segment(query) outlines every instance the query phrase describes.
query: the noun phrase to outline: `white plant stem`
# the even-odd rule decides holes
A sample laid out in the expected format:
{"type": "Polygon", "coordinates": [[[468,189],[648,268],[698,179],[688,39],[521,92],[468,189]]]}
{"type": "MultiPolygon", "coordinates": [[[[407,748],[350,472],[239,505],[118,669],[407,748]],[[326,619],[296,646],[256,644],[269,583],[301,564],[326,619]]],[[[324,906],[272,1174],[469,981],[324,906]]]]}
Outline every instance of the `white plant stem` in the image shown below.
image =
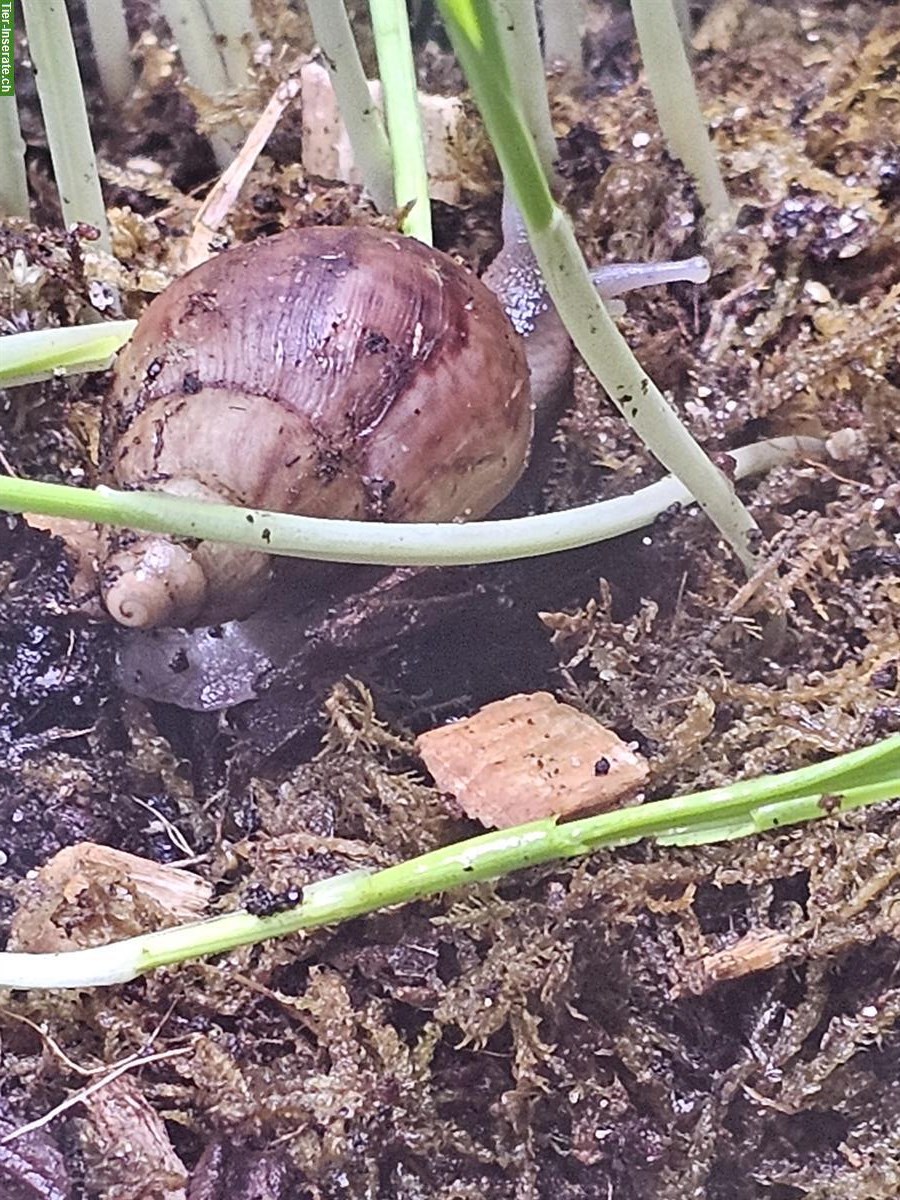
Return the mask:
{"type": "Polygon", "coordinates": [[[685,47],[683,35],[676,18],[673,0],[632,0],[633,15],[644,66],[662,129],[670,149],[682,162],[695,179],[701,200],[711,221],[723,224],[731,215],[731,206],[713,146],[702,114],[685,47]]]}
{"type": "Polygon", "coordinates": [[[553,178],[557,156],[556,142],[551,119],[546,86],[544,60],[541,53],[538,25],[534,0],[496,0],[499,18],[498,25],[504,44],[504,54],[507,62],[513,65],[510,76],[519,106],[534,140],[545,175],[549,181],[553,178]]]}
{"type": "Polygon", "coordinates": [[[3,165],[0,175],[0,215],[28,218],[29,206],[27,176],[24,158],[25,144],[21,134],[16,100],[14,96],[0,99],[0,161],[3,165]]]}
{"type": "Polygon", "coordinates": [[[64,219],[67,224],[83,222],[100,230],[99,247],[109,253],[111,247],[109,231],[75,50],[64,0],[24,0],[25,25],[46,132],[64,219]]]}
{"type": "Polygon", "coordinates": [[[86,13],[91,34],[96,64],[104,92],[111,105],[117,106],[123,104],[131,94],[134,83],[134,73],[130,57],[130,44],[124,9],[124,0],[86,0],[86,13]]]}
{"type": "MultiPolygon", "coordinates": [[[[240,545],[272,554],[316,560],[394,566],[467,565],[534,557],[564,551],[606,540],[647,526],[674,504],[689,505],[695,502],[690,490],[670,476],[632,494],[565,511],[504,520],[463,523],[384,523],[315,518],[182,499],[156,492],[118,491],[102,486],[92,490],[0,477],[0,510],[69,517],[128,528],[240,545]]],[[[821,457],[824,448],[818,439],[787,436],[730,451],[736,479],[768,470],[797,456],[821,457]]]]}
{"type": "Polygon", "coordinates": [[[2,341],[2,359],[0,363],[0,387],[7,388],[41,381],[59,376],[106,369],[111,365],[115,354],[130,337],[137,323],[132,320],[93,323],[82,326],[49,329],[5,336],[2,341]]]}
{"type": "Polygon", "coordinates": [[[673,407],[644,372],[594,290],[571,225],[558,207],[549,226],[545,230],[529,229],[531,243],[550,295],[565,325],[589,369],[601,380],[614,404],[660,462],[681,481],[722,532],[749,574],[756,566],[754,542],[760,533],[755,521],[738,498],[730,480],[715,467],[681,421],[673,407]]]}
{"type": "Polygon", "coordinates": [[[597,294],[568,219],[552,198],[533,140],[515,98],[497,20],[497,11],[491,0],[437,0],[450,36],[477,100],[508,185],[527,228],[532,248],[550,297],[583,359],[651,452],[681,480],[722,532],[749,574],[756,569],[759,529],[724,474],[709,460],[631,352],[597,294]]]}
{"type": "Polygon", "coordinates": [[[343,0],[306,0],[316,39],[324,57],[351,145],[355,162],[367,190],[379,212],[389,215],[395,207],[393,172],[390,147],[381,115],[371,96],[343,0]]]}
{"type": "Polygon", "coordinates": [[[550,65],[561,62],[577,68],[581,63],[582,35],[585,23],[585,9],[584,0],[541,0],[544,30],[544,50],[546,62],[550,65]]]}
{"type": "Polygon", "coordinates": [[[693,845],[751,836],[897,798],[899,789],[900,735],[837,758],[780,775],[737,781],[718,788],[562,822],[550,817],[447,845],[377,871],[358,869],[325,878],[303,888],[299,903],[288,910],[261,917],[239,910],[202,921],[146,933],[106,945],[56,953],[0,952],[0,988],[35,989],[103,986],[127,981],[159,967],[226,952],[237,947],[337,923],[380,909],[438,894],[541,864],[587,855],[602,847],[613,849],[651,838],[661,845],[693,845]]]}
{"type": "Polygon", "coordinates": [[[252,45],[258,38],[258,29],[253,16],[250,0],[203,0],[210,25],[217,36],[219,49],[231,87],[236,90],[246,87],[248,80],[248,68],[252,51],[252,45]]]}
{"type": "MultiPolygon", "coordinates": [[[[160,9],[172,33],[186,74],[197,88],[213,100],[226,95],[230,89],[230,81],[205,9],[199,0],[160,0],[160,9]]],[[[210,132],[209,138],[217,163],[222,170],[230,163],[242,139],[240,131],[235,125],[210,132]]]]}

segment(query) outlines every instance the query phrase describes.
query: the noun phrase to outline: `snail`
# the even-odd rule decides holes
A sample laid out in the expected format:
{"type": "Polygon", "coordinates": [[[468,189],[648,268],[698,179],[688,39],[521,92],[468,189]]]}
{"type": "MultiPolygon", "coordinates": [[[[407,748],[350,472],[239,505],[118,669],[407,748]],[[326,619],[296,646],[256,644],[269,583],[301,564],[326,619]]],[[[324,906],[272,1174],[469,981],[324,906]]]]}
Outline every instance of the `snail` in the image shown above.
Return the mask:
{"type": "MultiPolygon", "coordinates": [[[[482,518],[510,493],[528,462],[535,424],[555,410],[570,384],[573,347],[548,297],[516,210],[504,205],[504,246],[480,281],[449,256],[409,237],[365,227],[297,228],[225,251],[179,278],[150,304],[116,364],[104,439],[107,481],[115,487],[160,490],[174,495],[310,515],[400,521],[439,521],[482,518]]],[[[109,529],[103,535],[100,582],[104,606],[117,623],[134,628],[207,626],[246,617],[263,603],[273,568],[268,555],[235,547],[109,529]]],[[[625,264],[595,269],[594,282],[604,298],[653,283],[709,278],[705,259],[677,263],[625,264]]]]}

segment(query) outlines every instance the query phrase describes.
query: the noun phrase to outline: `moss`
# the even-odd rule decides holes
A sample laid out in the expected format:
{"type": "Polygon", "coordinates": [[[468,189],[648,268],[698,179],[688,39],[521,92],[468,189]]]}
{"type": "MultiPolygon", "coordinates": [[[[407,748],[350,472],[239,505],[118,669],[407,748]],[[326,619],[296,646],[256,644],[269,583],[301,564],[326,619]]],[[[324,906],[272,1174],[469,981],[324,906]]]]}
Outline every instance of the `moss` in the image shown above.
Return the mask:
{"type": "MultiPolygon", "coordinates": [[[[638,355],[714,453],[770,432],[837,433],[835,461],[777,471],[747,493],[775,553],[763,575],[745,586],[698,514],[674,511],[647,533],[540,564],[421,579],[399,594],[381,633],[371,606],[353,617],[371,640],[316,649],[288,664],[254,707],[203,719],[118,702],[98,636],[62,610],[62,561],[19,531],[4,554],[33,587],[0,597],[8,630],[40,632],[37,669],[6,686],[0,808],[7,835],[0,901],[8,916],[16,881],[65,843],[87,837],[164,860],[181,855],[160,816],[181,830],[220,907],[270,902],[334,871],[384,864],[463,836],[470,828],[429,785],[412,753],[412,731],[518,689],[552,688],[586,708],[650,754],[655,795],[803,764],[900,729],[897,387],[897,80],[883,67],[897,47],[896,10],[880,3],[723,3],[700,5],[697,68],[740,217],[717,249],[710,293],[680,287],[631,299],[626,328],[638,355]],[[348,669],[369,685],[333,684],[348,669]]],[[[897,1020],[898,805],[727,845],[676,850],[642,845],[566,867],[548,868],[99,992],[3,998],[4,1085],[17,1121],[43,1114],[84,1082],[55,1046],[84,1068],[111,1065],[141,1048],[191,1046],[191,1054],[150,1064],[132,1077],[204,1194],[244,1199],[264,1178],[272,1195],[377,1196],[390,1200],[584,1200],[609,1193],[622,1200],[886,1199],[898,1193],[897,1020]]],[[[702,233],[691,183],[665,153],[633,60],[625,6],[597,6],[587,49],[592,82],[583,97],[555,99],[568,193],[592,258],[695,253],[702,233]]],[[[185,192],[210,172],[164,46],[152,34],[140,51],[156,87],[122,125],[101,126],[110,184],[124,264],[114,281],[129,314],[165,281],[196,204],[185,192]],[[152,185],[126,164],[151,153],[164,169],[152,185]]],[[[657,471],[584,373],[578,373],[576,403],[560,429],[542,503],[555,507],[637,487],[657,471]]],[[[71,478],[93,477],[100,379],[28,389],[1,414],[5,453],[16,468],[71,478]]],[[[292,124],[255,168],[231,220],[238,241],[294,224],[367,219],[354,192],[299,177],[292,124]]],[[[99,267],[76,262],[60,234],[15,228],[0,245],[0,286],[14,320],[70,321],[99,267]],[[41,280],[15,281],[15,249],[42,268],[41,280]]],[[[444,244],[476,261],[490,249],[496,198],[439,220],[444,244]]],[[[74,1181],[87,1137],[69,1113],[51,1127],[74,1181]]],[[[304,34],[282,4],[265,0],[266,26],[300,47],[304,34]]],[[[453,78],[435,44],[427,51],[435,79],[453,78]]],[[[35,142],[32,169],[39,186],[47,167],[35,142]]]]}

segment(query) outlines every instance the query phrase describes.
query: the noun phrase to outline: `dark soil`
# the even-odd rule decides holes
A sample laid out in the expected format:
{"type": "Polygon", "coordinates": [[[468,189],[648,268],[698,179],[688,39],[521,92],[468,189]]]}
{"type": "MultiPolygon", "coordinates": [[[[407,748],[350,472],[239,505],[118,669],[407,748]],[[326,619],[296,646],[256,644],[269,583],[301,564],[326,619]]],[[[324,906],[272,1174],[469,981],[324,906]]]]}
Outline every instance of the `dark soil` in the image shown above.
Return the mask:
{"type": "MultiPolygon", "coordinates": [[[[765,572],[749,585],[701,515],[676,511],[640,535],[539,563],[392,576],[388,586],[357,575],[310,620],[316,633],[264,681],[259,698],[220,714],[191,713],[123,695],[114,671],[115,634],[74,612],[61,545],[14,518],[0,522],[0,918],[5,933],[30,873],[63,847],[88,839],[163,862],[184,861],[213,886],[215,910],[275,904],[290,890],[345,869],[394,862],[475,832],[437,794],[413,752],[411,734],[509,693],[545,688],[593,713],[649,756],[652,797],[815,762],[900,729],[900,6],[875,0],[719,0],[697,5],[696,75],[740,217],[714,248],[711,284],[638,293],[623,324],[637,355],[711,453],[786,431],[830,438],[827,462],[793,464],[741,489],[770,542],[765,572]]],[[[14,1200],[345,1200],[687,1200],[887,1200],[900,1193],[900,808],[897,803],[784,833],[685,851],[647,845],[539,871],[99,991],[3,995],[0,1011],[0,1193],[14,1200]],[[45,1114],[149,1041],[155,1051],[192,1048],[126,1074],[23,1139],[2,1142],[2,1133],[45,1114]]],[[[82,59],[118,262],[62,232],[29,70],[17,69],[36,222],[0,224],[0,332],[70,323],[99,302],[104,316],[136,315],[165,284],[215,166],[153,3],[135,0],[129,10],[142,75],[130,107],[107,111],[86,52],[82,59]]],[[[592,4],[583,89],[554,96],[568,203],[591,261],[680,257],[701,251],[698,198],[682,168],[667,155],[638,68],[626,4],[592,4]]],[[[109,379],[99,375],[8,391],[0,409],[0,450],[10,471],[79,483],[96,480],[101,401],[109,379]]],[[[635,489],[658,472],[588,375],[578,369],[574,403],[556,432],[538,503],[550,509],[635,489]]],[[[245,186],[227,233],[237,243],[296,224],[372,220],[356,190],[301,175],[298,116],[289,112],[245,186]]],[[[481,139],[472,135],[464,207],[436,206],[438,244],[479,268],[496,248],[499,189],[481,139]]],[[[278,0],[263,0],[259,14],[278,47],[228,116],[250,122],[304,49],[305,23],[278,0]]],[[[455,81],[425,2],[416,7],[424,74],[446,89],[455,81]]],[[[81,4],[70,4],[79,44],[88,45],[81,4]]]]}

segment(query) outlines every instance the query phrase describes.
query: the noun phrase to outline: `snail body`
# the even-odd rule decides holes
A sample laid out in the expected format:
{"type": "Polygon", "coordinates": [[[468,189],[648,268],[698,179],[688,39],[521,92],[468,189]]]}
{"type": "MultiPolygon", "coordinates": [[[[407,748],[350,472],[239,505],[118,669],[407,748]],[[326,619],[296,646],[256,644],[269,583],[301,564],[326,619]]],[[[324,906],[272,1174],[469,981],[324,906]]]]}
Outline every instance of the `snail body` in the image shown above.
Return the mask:
{"type": "MultiPolygon", "coordinates": [[[[117,362],[103,439],[107,479],[112,485],[311,516],[398,521],[442,521],[483,517],[512,491],[528,460],[536,416],[553,411],[571,386],[571,342],[549,298],[516,212],[504,206],[504,246],[482,282],[443,253],[407,237],[367,228],[298,228],[227,251],[182,276],[151,303],[117,362]]],[[[101,592],[107,612],[120,624],[136,628],[212,625],[250,615],[264,599],[272,571],[269,555],[237,547],[108,529],[101,555],[101,592]]],[[[593,271],[595,284],[604,296],[674,279],[701,280],[709,276],[704,259],[680,263],[626,264],[593,271]]]]}

